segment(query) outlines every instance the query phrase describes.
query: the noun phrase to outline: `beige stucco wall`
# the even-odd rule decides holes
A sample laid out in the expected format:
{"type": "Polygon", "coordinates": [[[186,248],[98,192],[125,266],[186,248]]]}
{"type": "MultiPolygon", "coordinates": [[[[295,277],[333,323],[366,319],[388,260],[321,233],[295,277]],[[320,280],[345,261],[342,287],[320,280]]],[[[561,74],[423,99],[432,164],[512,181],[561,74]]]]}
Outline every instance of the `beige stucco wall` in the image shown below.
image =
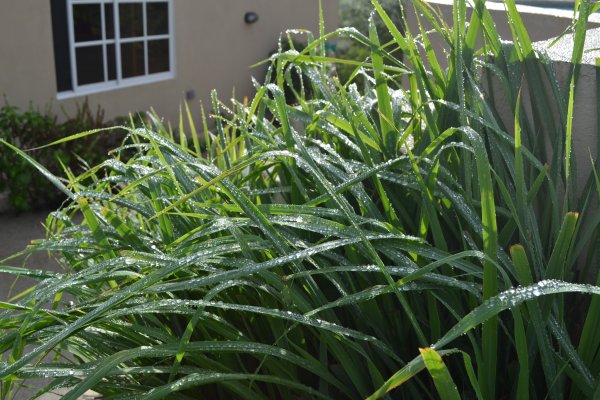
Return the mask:
{"type": "MultiPolygon", "coordinates": [[[[251,74],[262,81],[264,68],[250,69],[251,65],[268,57],[271,50],[275,49],[280,32],[289,28],[307,28],[318,33],[319,0],[173,0],[174,6],[176,64],[175,79],[88,95],[91,107],[100,105],[104,108],[107,118],[153,107],[158,113],[171,121],[177,121],[178,109],[186,91],[194,90],[197,96],[192,102],[192,108],[198,116],[200,99],[208,106],[210,89],[217,89],[221,99],[229,99],[234,88],[238,98],[252,94],[251,74]],[[252,25],[245,24],[243,18],[246,11],[255,11],[259,16],[259,21],[252,25]]],[[[61,107],[72,113],[76,103],[82,101],[83,97],[57,101],[52,31],[49,0],[2,0],[0,6],[0,95],[5,95],[10,103],[22,107],[27,107],[30,102],[42,109],[51,103],[54,112],[60,112],[61,107]]],[[[334,30],[338,21],[338,0],[326,0],[322,2],[328,30],[334,30]]]]}

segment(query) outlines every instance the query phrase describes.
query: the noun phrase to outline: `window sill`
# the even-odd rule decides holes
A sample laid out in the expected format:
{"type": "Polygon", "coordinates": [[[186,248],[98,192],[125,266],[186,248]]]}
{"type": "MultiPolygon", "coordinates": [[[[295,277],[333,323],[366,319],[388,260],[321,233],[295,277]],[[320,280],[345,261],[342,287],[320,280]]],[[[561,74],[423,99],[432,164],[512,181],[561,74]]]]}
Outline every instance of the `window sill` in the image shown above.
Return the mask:
{"type": "Polygon", "coordinates": [[[129,78],[118,84],[115,82],[102,83],[83,86],[74,91],[65,91],[57,93],[56,100],[63,100],[95,94],[123,89],[143,85],[152,84],[172,79],[176,76],[174,72],[164,72],[166,73],[155,74],[151,76],[144,76],[133,78],[129,78]]]}

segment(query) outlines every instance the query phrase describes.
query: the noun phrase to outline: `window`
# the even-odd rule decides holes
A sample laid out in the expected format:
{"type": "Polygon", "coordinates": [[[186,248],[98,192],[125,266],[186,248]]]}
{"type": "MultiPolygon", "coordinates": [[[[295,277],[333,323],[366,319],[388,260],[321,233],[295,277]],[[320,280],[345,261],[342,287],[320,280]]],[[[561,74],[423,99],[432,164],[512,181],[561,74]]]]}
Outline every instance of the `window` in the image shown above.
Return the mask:
{"type": "Polygon", "coordinates": [[[172,10],[172,0],[51,0],[56,71],[59,96],[68,97],[172,78],[174,69],[172,10]]]}

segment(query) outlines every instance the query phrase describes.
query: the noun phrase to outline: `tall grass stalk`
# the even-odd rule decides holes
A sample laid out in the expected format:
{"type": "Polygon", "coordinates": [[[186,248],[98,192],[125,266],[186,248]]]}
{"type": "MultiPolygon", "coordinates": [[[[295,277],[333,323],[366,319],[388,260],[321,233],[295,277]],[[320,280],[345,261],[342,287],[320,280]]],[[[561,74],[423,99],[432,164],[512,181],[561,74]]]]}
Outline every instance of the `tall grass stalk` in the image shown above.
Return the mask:
{"type": "MultiPolygon", "coordinates": [[[[274,399],[339,398],[591,398],[597,389],[600,371],[598,297],[590,304],[584,294],[600,294],[598,286],[588,285],[576,266],[580,258],[597,259],[599,179],[592,176],[580,199],[567,192],[573,181],[570,153],[572,130],[571,119],[579,69],[574,67],[566,91],[555,78],[553,66],[543,52],[534,50],[513,0],[504,3],[514,42],[510,47],[501,41],[484,1],[477,0],[468,19],[465,1],[455,1],[453,21],[443,21],[426,1],[398,2],[402,16],[415,12],[420,22],[418,32],[396,26],[377,0],[372,0],[375,12],[393,40],[383,43],[373,21],[367,36],[349,27],[325,34],[323,18],[318,39],[309,35],[306,49],[281,51],[272,57],[265,83],[255,82],[256,94],[250,101],[223,104],[214,93],[212,123],[204,115],[198,130],[186,103],[182,109],[177,136],[153,113],[145,123],[123,128],[123,144],[105,161],[79,176],[55,177],[21,150],[4,143],[38,168],[71,200],[47,218],[48,234],[23,252],[52,251],[67,273],[46,272],[1,264],[0,271],[39,279],[35,288],[0,304],[0,396],[11,400],[25,378],[49,378],[41,393],[69,386],[68,400],[92,388],[108,399],[205,398],[274,399]],[[342,35],[370,52],[368,60],[348,61],[324,55],[325,41],[342,35]],[[489,89],[490,77],[500,82],[493,96],[504,95],[516,111],[508,127],[499,116],[489,89]],[[356,66],[349,82],[341,82],[330,73],[333,64],[340,62],[356,66]],[[444,39],[448,63],[430,48],[433,33],[444,39]],[[557,110],[558,119],[543,118],[550,110],[557,110]],[[524,81],[530,96],[521,95],[524,81]]],[[[581,59],[587,17],[599,7],[584,0],[576,3],[574,62],[581,59]]],[[[103,132],[83,132],[62,142],[103,132]]],[[[594,283],[600,279],[596,269],[587,271],[594,283]]]]}

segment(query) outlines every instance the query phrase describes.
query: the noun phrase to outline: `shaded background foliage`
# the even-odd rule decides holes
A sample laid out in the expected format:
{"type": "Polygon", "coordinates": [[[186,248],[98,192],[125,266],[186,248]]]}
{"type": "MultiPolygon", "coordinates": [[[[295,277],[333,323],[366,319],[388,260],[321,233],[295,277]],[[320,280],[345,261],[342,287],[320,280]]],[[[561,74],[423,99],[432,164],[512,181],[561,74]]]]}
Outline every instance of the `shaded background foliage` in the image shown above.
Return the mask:
{"type": "MultiPolygon", "coordinates": [[[[108,151],[116,147],[119,139],[117,135],[107,135],[85,138],[81,141],[65,143],[50,147],[40,148],[45,145],[80,132],[109,127],[117,125],[121,119],[109,121],[104,119],[103,111],[99,106],[94,112],[86,101],[77,107],[75,116],[64,116],[61,120],[49,110],[42,112],[31,107],[27,110],[20,110],[6,102],[0,109],[0,138],[16,145],[23,149],[29,150],[29,154],[53,173],[59,175],[63,175],[63,168],[70,169],[73,173],[78,174],[107,157],[108,151]]],[[[37,208],[47,208],[56,207],[66,199],[46,178],[41,175],[25,160],[13,152],[4,150],[0,154],[0,191],[7,191],[9,206],[15,211],[25,211],[37,208]]]]}

